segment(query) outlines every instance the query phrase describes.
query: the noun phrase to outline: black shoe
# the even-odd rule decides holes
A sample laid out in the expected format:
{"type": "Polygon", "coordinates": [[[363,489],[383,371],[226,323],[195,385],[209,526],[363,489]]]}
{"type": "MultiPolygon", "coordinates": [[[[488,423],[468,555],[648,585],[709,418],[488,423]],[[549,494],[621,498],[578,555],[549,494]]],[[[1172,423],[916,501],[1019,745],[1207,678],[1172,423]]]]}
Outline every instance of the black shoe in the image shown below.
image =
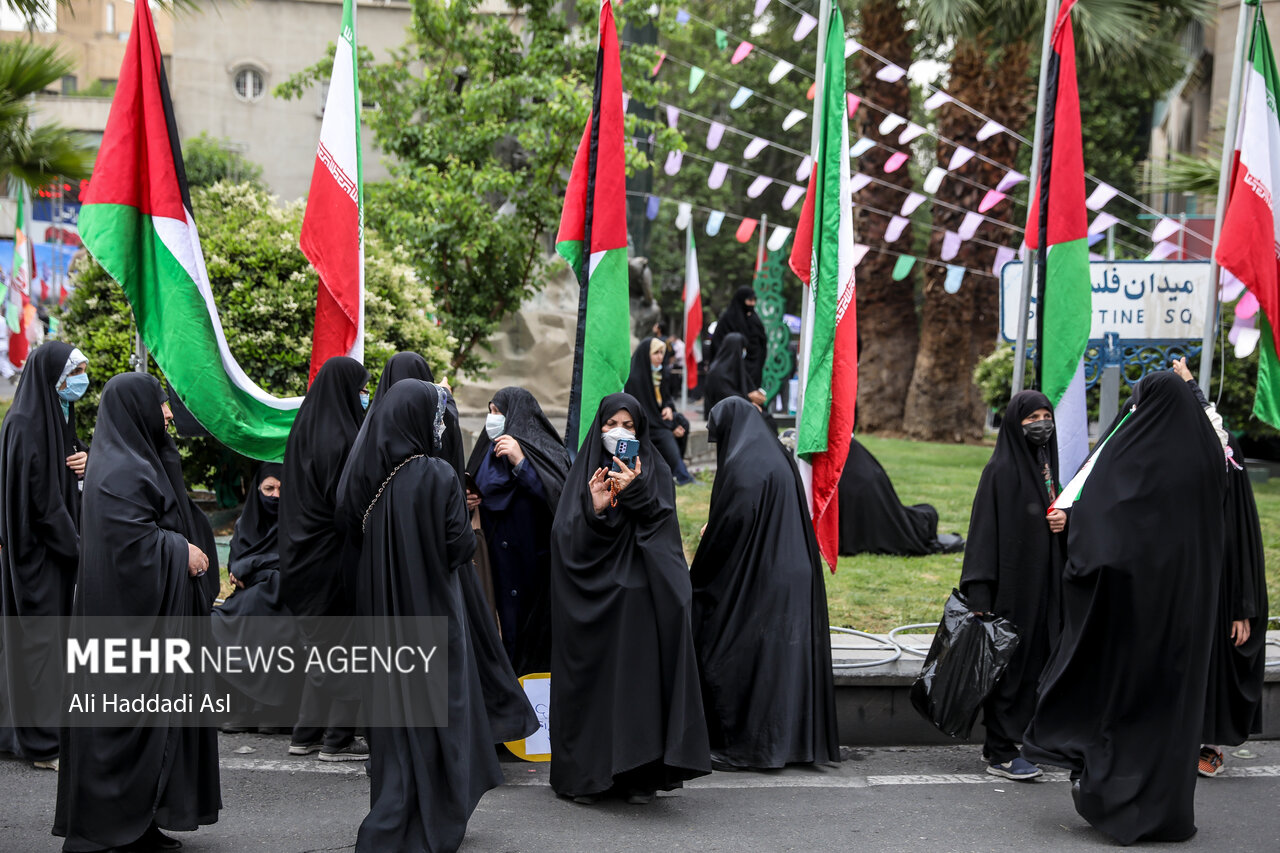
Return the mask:
{"type": "Polygon", "coordinates": [[[656,791],[650,790],[630,790],[626,799],[627,803],[635,805],[647,805],[652,803],[656,797],[656,791]]]}
{"type": "Polygon", "coordinates": [[[594,805],[601,801],[601,795],[579,795],[571,798],[574,803],[585,805],[594,805]]]}
{"type": "Polygon", "coordinates": [[[1076,779],[1071,782],[1071,794],[1074,806],[1078,814],[1080,810],[1081,788],[1079,779],[1076,779]]]}
{"type": "Polygon", "coordinates": [[[170,851],[182,849],[183,845],[180,840],[165,835],[154,822],[153,822],[144,835],[129,848],[140,851],[170,851]]]}
{"type": "Polygon", "coordinates": [[[332,762],[345,761],[363,761],[369,758],[369,749],[364,739],[356,737],[344,747],[338,748],[322,747],[318,756],[319,760],[332,762]]]}
{"type": "Polygon", "coordinates": [[[219,728],[220,732],[229,734],[250,733],[255,733],[259,730],[256,727],[241,725],[235,723],[230,722],[222,724],[219,728]]]}

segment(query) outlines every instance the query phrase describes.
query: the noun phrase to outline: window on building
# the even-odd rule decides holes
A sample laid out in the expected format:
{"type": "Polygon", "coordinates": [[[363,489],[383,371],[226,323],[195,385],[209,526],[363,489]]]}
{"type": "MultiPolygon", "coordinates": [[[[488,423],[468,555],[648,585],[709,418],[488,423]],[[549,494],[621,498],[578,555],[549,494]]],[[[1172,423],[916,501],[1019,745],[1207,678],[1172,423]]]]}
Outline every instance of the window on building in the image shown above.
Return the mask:
{"type": "Polygon", "coordinates": [[[242,67],[235,72],[234,79],[234,88],[238,98],[250,102],[260,100],[264,91],[264,78],[262,73],[259,69],[251,67],[242,67]]]}
{"type": "Polygon", "coordinates": [[[77,91],[77,77],[74,75],[64,75],[61,79],[61,94],[66,95],[74,95],[77,91]]]}
{"type": "Polygon", "coordinates": [[[115,4],[110,2],[105,5],[105,16],[104,29],[105,33],[111,34],[116,32],[115,17],[115,4]]]}

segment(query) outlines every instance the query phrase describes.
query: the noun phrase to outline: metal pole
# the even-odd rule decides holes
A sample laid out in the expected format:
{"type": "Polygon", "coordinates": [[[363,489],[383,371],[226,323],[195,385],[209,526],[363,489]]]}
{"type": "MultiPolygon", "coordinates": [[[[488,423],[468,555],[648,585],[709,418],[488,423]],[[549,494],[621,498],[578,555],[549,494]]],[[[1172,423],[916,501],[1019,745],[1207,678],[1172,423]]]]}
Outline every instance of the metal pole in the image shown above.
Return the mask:
{"type": "MultiPolygon", "coordinates": [[[[1059,6],[1059,0],[1046,0],[1045,16],[1036,110],[1036,121],[1034,134],[1029,186],[1029,202],[1040,184],[1041,162],[1043,151],[1047,80],[1053,31],[1059,6]]],[[[1035,280],[1035,253],[1028,250],[1024,261],[1022,287],[1019,300],[1018,329],[1013,370],[1012,393],[1018,393],[1025,388],[1025,366],[1031,289],[1035,280]]]]}
{"type": "MultiPolygon", "coordinates": [[[[812,269],[810,285],[802,290],[801,321],[801,332],[797,355],[798,368],[797,377],[796,424],[798,428],[801,423],[809,357],[812,343],[813,315],[812,295],[813,291],[813,275],[817,271],[812,269]]],[[[816,83],[811,138],[810,155],[816,170],[821,136],[821,129],[818,118],[823,100],[824,77],[823,68],[825,49],[830,22],[830,0],[824,0],[819,4],[817,54],[815,69],[816,83]]],[[[815,232],[814,241],[820,238],[815,232]]]]}
{"type": "Polygon", "coordinates": [[[1220,272],[1216,257],[1216,250],[1220,239],[1224,218],[1236,138],[1243,65],[1245,60],[1245,42],[1247,10],[1242,1],[1237,7],[1238,13],[1237,30],[1221,161],[1212,246],[1206,302],[1206,322],[1202,345],[1199,386],[1208,399],[1212,372],[1212,366],[1218,319],[1218,305],[1217,301],[1220,272]]]}
{"type": "Polygon", "coordinates": [[[688,387],[690,372],[690,365],[694,360],[694,343],[688,339],[688,311],[687,300],[688,275],[692,251],[692,221],[686,225],[686,256],[685,295],[682,301],[682,331],[681,338],[684,342],[684,371],[682,379],[681,411],[685,412],[688,408],[688,387]]]}
{"type": "Polygon", "coordinates": [[[140,373],[147,373],[147,368],[148,352],[140,331],[135,332],[135,348],[133,357],[134,367],[134,371],[140,373]]]}

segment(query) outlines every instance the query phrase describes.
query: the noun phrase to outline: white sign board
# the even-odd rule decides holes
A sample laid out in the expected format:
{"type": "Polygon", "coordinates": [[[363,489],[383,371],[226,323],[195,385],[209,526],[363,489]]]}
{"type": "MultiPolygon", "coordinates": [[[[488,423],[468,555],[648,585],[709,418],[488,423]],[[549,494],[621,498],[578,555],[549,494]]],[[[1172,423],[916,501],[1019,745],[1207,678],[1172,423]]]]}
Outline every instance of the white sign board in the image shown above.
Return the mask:
{"type": "MultiPolygon", "coordinates": [[[[1090,266],[1092,293],[1092,311],[1091,340],[1102,340],[1107,333],[1116,333],[1121,340],[1200,340],[1204,335],[1209,277],[1209,261],[1091,261],[1090,266]]],[[[1017,339],[1018,311],[1024,266],[1019,260],[1005,264],[1001,272],[1000,324],[1002,337],[1009,342],[1017,339]]],[[[1028,322],[1028,340],[1036,340],[1036,306],[1033,293],[1028,322]]]]}

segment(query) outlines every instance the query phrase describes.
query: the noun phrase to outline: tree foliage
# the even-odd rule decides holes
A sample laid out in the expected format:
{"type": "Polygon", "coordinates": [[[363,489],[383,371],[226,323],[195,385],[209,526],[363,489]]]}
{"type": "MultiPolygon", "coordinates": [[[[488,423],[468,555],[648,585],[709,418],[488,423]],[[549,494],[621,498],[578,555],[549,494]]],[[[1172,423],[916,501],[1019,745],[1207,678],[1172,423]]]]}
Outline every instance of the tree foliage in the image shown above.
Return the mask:
{"type": "MultiPolygon", "coordinates": [[[[316,275],[297,245],[304,206],[298,202],[281,207],[263,190],[250,184],[221,183],[192,191],[193,213],[198,223],[210,282],[230,349],[248,376],[271,394],[290,397],[306,392],[317,284],[316,275]]],[[[447,365],[454,343],[439,325],[429,290],[418,282],[402,253],[372,231],[366,233],[366,364],[376,378],[386,360],[396,351],[411,350],[421,353],[438,372],[447,365]]],[[[73,269],[75,290],[64,309],[62,337],[86,353],[93,382],[89,393],[76,410],[82,437],[91,435],[101,389],[108,377],[130,369],[134,333],[131,310],[122,290],[86,252],[73,269]]],[[[214,486],[251,472],[256,463],[233,455],[210,439],[181,440],[187,483],[214,486]]],[[[150,371],[160,376],[153,362],[150,371]]]]}
{"type": "Polygon", "coordinates": [[[261,188],[262,167],[248,159],[232,147],[228,139],[211,137],[205,132],[183,142],[183,159],[189,188],[207,187],[222,181],[233,183],[247,183],[261,188]]]}
{"type": "Polygon", "coordinates": [[[44,122],[38,125],[33,120],[33,97],[58,81],[74,69],[74,61],[55,47],[42,47],[23,39],[0,42],[0,178],[13,177],[32,187],[45,186],[60,177],[75,180],[87,178],[92,168],[94,152],[81,135],[54,122],[44,122]]]}
{"type": "MultiPolygon", "coordinates": [[[[363,113],[378,147],[389,156],[390,180],[367,186],[367,222],[403,249],[419,277],[431,290],[443,321],[459,342],[451,366],[475,372],[485,367],[477,351],[506,315],[543,286],[550,270],[548,252],[559,221],[566,181],[590,108],[595,65],[598,3],[581,2],[575,23],[565,19],[562,0],[532,0],[512,4],[523,17],[519,31],[506,16],[482,13],[479,0],[413,0],[409,42],[383,63],[362,49],[360,75],[362,99],[377,106],[363,113]]],[[[647,77],[656,56],[654,50],[622,50],[623,87],[633,98],[652,99],[657,88],[647,77]]],[[[312,84],[329,79],[330,58],[291,78],[276,90],[281,97],[298,97],[312,84]]],[[[628,135],[671,135],[671,131],[629,116],[628,135]]],[[[629,168],[643,168],[648,161],[633,145],[628,147],[629,168]]],[[[617,6],[620,19],[645,13],[634,4],[617,6]]]]}

